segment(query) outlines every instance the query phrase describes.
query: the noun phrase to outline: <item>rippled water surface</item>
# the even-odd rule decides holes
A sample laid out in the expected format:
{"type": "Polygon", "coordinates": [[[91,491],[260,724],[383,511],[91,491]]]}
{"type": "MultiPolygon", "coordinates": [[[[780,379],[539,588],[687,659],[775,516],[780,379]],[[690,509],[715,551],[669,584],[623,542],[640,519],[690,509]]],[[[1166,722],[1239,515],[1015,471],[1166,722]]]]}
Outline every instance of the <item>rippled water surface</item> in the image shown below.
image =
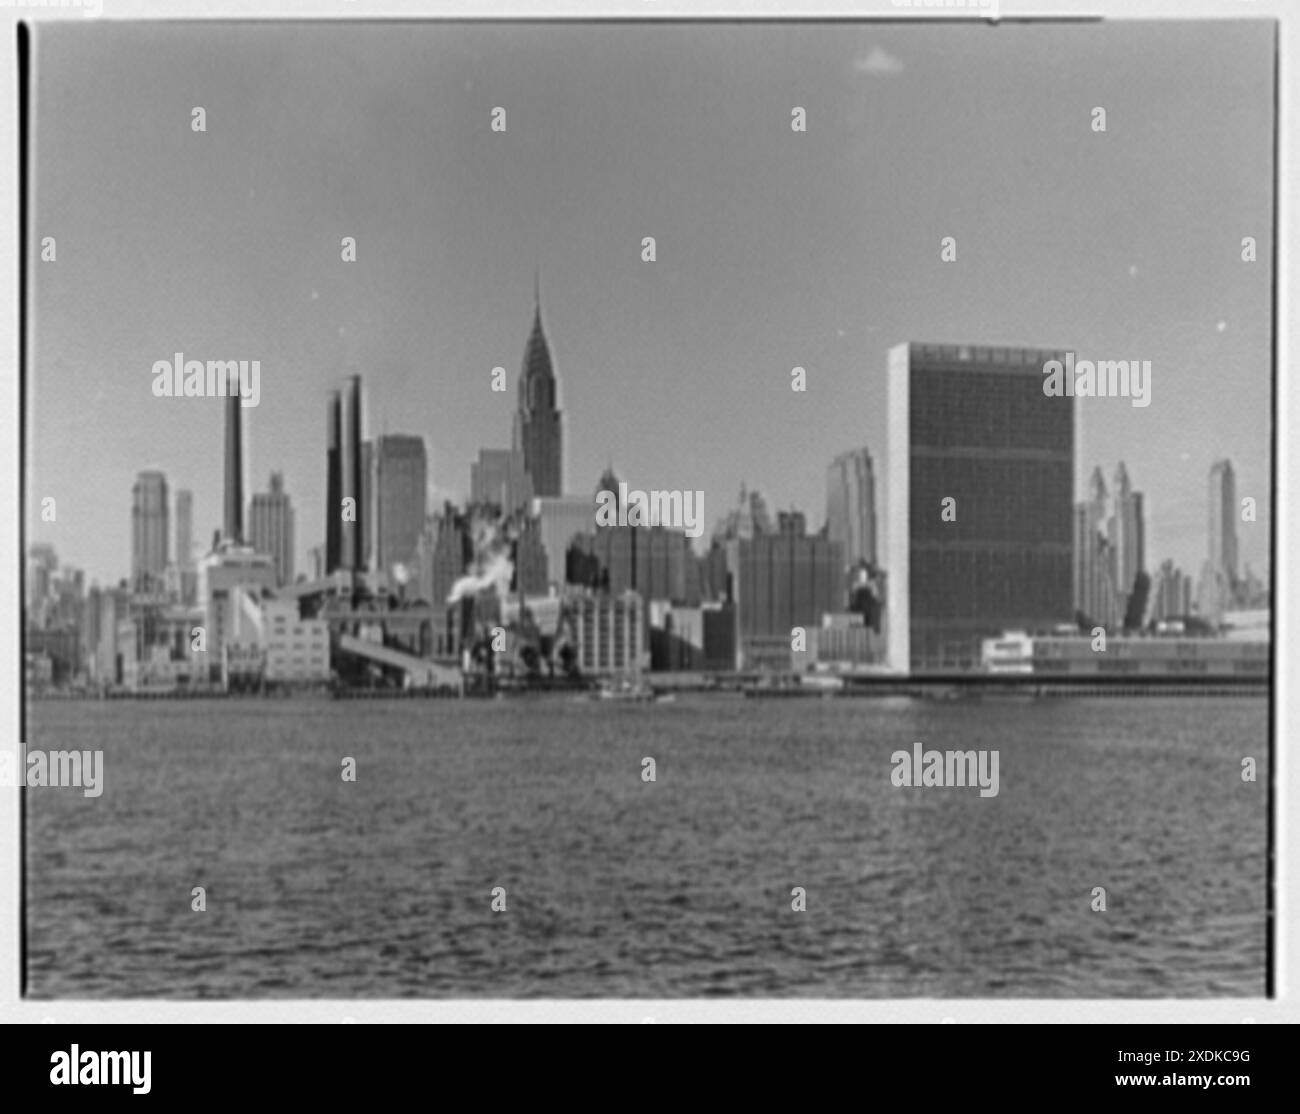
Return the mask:
{"type": "Polygon", "coordinates": [[[73,790],[27,790],[28,993],[38,997],[1135,996],[1262,995],[1265,986],[1267,707],[1263,698],[1118,699],[931,703],[904,699],[764,700],[699,695],[668,704],[611,706],[552,697],[498,701],[39,702],[28,707],[28,748],[103,748],[106,791],[92,800],[73,790]],[[1001,792],[894,788],[889,755],[918,741],[931,748],[998,749],[1001,792]],[[1258,758],[1258,782],[1241,781],[1242,757],[1258,758]],[[191,912],[192,887],[206,887],[207,912],[191,912]],[[1107,888],[1107,912],[1090,909],[1094,886],[1107,888]],[[340,780],[343,757],[356,758],[357,782],[340,780]],[[806,889],[807,912],[792,912],[792,888],[806,889]],[[644,756],[656,758],[657,782],[641,780],[644,756]],[[491,911],[493,887],[506,888],[506,912],[491,911]]]}

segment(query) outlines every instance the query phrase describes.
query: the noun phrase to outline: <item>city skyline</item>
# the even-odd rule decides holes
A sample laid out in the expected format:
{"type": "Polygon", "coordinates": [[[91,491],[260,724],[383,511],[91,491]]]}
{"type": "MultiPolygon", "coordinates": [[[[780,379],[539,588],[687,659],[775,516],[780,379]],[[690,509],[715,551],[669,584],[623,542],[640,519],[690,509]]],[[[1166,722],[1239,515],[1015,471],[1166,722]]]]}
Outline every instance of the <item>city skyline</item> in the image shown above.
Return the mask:
{"type": "MultiPolygon", "coordinates": [[[[200,357],[261,359],[262,399],[244,412],[246,479],[276,471],[300,501],[296,566],[324,534],[319,400],[349,372],[366,378],[365,439],[398,432],[426,439],[431,504],[467,496],[468,463],[508,435],[540,264],[552,361],[563,388],[568,488],[583,491],[609,461],[634,486],[703,490],[708,520],[732,506],[742,482],[777,507],[800,506],[819,524],[826,465],[835,453],[866,446],[881,460],[886,348],[904,340],[1002,345],[1070,344],[1083,354],[1151,359],[1152,405],[1094,398],[1080,419],[1083,460],[1125,460],[1146,498],[1148,566],[1166,557],[1195,570],[1205,553],[1203,487],[1185,482],[1223,456],[1234,460],[1239,493],[1257,498],[1259,521],[1239,531],[1240,564],[1268,569],[1270,377],[1271,29],[1259,24],[919,27],[653,30],[614,74],[599,61],[611,29],[572,27],[564,75],[534,31],[521,27],[305,29],[285,37],[293,63],[247,87],[217,80],[206,135],[192,135],[184,114],[166,167],[118,121],[147,119],[149,135],[171,126],[161,106],[194,100],[184,75],[217,49],[237,59],[269,49],[281,29],[104,28],[121,68],[104,77],[114,94],[69,110],[76,75],[105,65],[73,28],[41,27],[36,113],[63,121],[36,150],[33,226],[60,235],[59,264],[32,263],[34,326],[28,393],[27,540],[49,542],[92,579],[115,583],[130,560],[120,515],[136,473],[155,468],[193,495],[195,537],[203,543],[222,518],[216,400],[150,398],[150,367],[178,350],[200,357]],[[73,168],[89,157],[111,164],[123,187],[107,199],[119,227],[146,229],[162,264],[148,273],[123,274],[101,232],[103,206],[80,197],[73,168]],[[674,167],[705,167],[725,136],[698,107],[714,95],[743,149],[679,204],[674,167]],[[243,152],[284,144],[285,173],[273,188],[223,167],[232,142],[243,152]],[[971,103],[1004,95],[998,65],[1016,55],[1019,87],[1029,91],[1013,124],[987,122],[971,103]],[[1169,96],[1166,79],[1186,64],[1219,74],[1227,57],[1233,77],[1169,96]],[[332,182],[306,210],[293,199],[297,155],[307,175],[329,164],[332,182]],[[1131,197],[1117,183],[1134,160],[1174,185],[1131,197]],[[96,420],[98,465],[89,475],[64,451],[96,420]],[[267,97],[295,106],[273,135],[260,120],[267,97]],[[115,76],[156,60],[157,85],[146,91],[115,76]],[[573,102],[570,82],[608,94],[617,110],[573,102]],[[1090,132],[1089,111],[1104,99],[1112,122],[1104,137],[1090,132]],[[347,62],[347,90],[307,57],[347,62]],[[790,98],[810,109],[808,133],[790,132],[790,98]],[[510,111],[508,132],[493,136],[488,113],[499,102],[510,111]],[[884,73],[859,64],[877,48],[899,63],[884,73]],[[196,203],[217,216],[199,228],[183,217],[196,203]],[[807,368],[809,392],[790,392],[790,370],[807,368]],[[1241,236],[1255,237],[1259,264],[1242,262],[1241,236]],[[494,366],[510,372],[509,391],[490,391],[494,366]],[[340,261],[341,236],[357,241],[357,263],[340,261]],[[1234,407],[1214,405],[1230,368],[1234,407]],[[657,236],[657,262],[641,262],[644,235],[657,236]],[[58,521],[39,520],[44,496],[58,499],[58,521]],[[943,236],[956,239],[956,262],[941,262],[943,236]],[[360,154],[323,164],[316,148],[360,154]],[[1033,152],[1034,175],[1013,173],[1033,152]],[[1098,189],[1123,207],[1093,204],[1098,189]]],[[[882,469],[876,499],[886,504],[892,481],[882,469]]]]}
{"type": "MultiPolygon", "coordinates": [[[[411,475],[403,475],[396,505],[406,506],[400,525],[383,527],[380,505],[395,498],[379,484],[385,444],[409,459],[420,476],[426,471],[425,439],[415,434],[386,434],[371,438],[362,434],[354,454],[361,500],[360,518],[350,530],[339,526],[339,538],[355,532],[356,567],[391,573],[394,565],[418,560],[415,540],[446,503],[465,508],[479,502],[500,502],[489,497],[489,482],[479,476],[487,468],[524,467],[518,446],[508,450],[480,449],[479,460],[470,462],[470,494],[457,499],[446,492],[438,503],[427,497],[418,519],[411,514],[411,475]],[[395,530],[402,543],[396,547],[407,559],[386,556],[395,546],[384,538],[395,530]]],[[[1115,593],[1116,616],[1123,616],[1133,573],[1145,572],[1154,577],[1158,566],[1171,563],[1181,572],[1182,564],[1167,556],[1153,558],[1145,543],[1146,527],[1143,492],[1132,490],[1124,460],[1116,465],[1114,493],[1106,491],[1101,465],[1081,468],[1074,482],[1087,473],[1088,496],[1071,504],[1072,518],[1075,522],[1074,561],[1088,560],[1090,569],[1095,561],[1082,555],[1080,523],[1097,521],[1114,551],[1109,555],[1111,592],[1115,593]],[[1078,517],[1091,508],[1091,517],[1078,517]]],[[[277,570],[296,567],[297,551],[294,547],[294,514],[281,472],[271,473],[271,493],[255,493],[245,502],[242,495],[245,468],[240,463],[242,452],[242,410],[232,394],[224,403],[225,470],[228,476],[223,494],[224,525],[214,530],[213,539],[236,540],[255,546],[252,518],[270,499],[281,501],[288,518],[287,543],[279,536],[274,544],[256,550],[274,558],[277,570]]],[[[150,487],[149,517],[157,520],[151,552],[160,548],[161,556],[148,557],[144,571],[161,582],[163,574],[173,565],[179,574],[193,564],[193,558],[185,559],[179,539],[189,532],[193,493],[186,489],[171,489],[165,472],[147,468],[137,473],[133,487],[132,575],[102,581],[106,588],[122,582],[136,583],[141,571],[141,488],[150,487]],[[175,553],[168,556],[170,520],[178,538],[175,553]]],[[[1203,537],[1211,555],[1203,565],[1227,574],[1228,584],[1244,579],[1248,571],[1269,583],[1268,566],[1253,569],[1247,560],[1237,564],[1235,473],[1231,459],[1216,460],[1210,467],[1209,528],[1203,537]],[[1214,557],[1225,533],[1229,537],[1232,557],[1221,562],[1214,557]]],[[[829,486],[832,475],[842,476],[849,463],[866,470],[869,535],[889,539],[889,498],[876,502],[870,445],[837,453],[824,467],[829,486]],[[876,509],[883,509],[885,515],[877,522],[876,509]]],[[[351,424],[362,420],[365,392],[361,375],[349,376],[345,390],[329,390],[331,417],[341,394],[346,404],[342,411],[351,424]]],[[[712,512],[713,532],[710,545],[735,517],[741,505],[768,504],[760,490],[749,489],[742,480],[739,498],[720,513],[712,512]]],[[[527,473],[521,473],[522,489],[527,494],[519,506],[534,518],[542,504],[583,499],[570,493],[534,498],[527,473]]],[[[328,482],[321,487],[327,502],[334,490],[335,450],[327,428],[326,447],[328,482]]],[[[305,548],[305,564],[310,567],[316,550],[328,553],[331,542],[325,536],[305,548]]],[[[595,487],[617,489],[619,482],[608,463],[595,487]]],[[[821,530],[835,536],[835,515],[828,504],[821,530]]],[[[772,520],[754,526],[754,533],[779,534],[783,530],[772,520]]],[[[899,348],[966,350],[966,346],[940,346],[908,342],[899,348]]],[[[777,513],[779,518],[794,517],[805,522],[807,513],[794,507],[777,513]]],[[[52,543],[29,539],[28,553],[52,547],[52,543]]],[[[1076,605],[1080,598],[1079,567],[1074,570],[1076,605]]],[[[707,552],[704,538],[698,539],[695,553],[701,557],[707,552]]],[[[865,558],[855,558],[846,550],[845,567],[865,558]]],[[[61,561],[62,567],[86,571],[71,562],[61,561]]],[[[881,466],[888,466],[888,452],[881,451],[881,466]]],[[[519,377],[521,403],[526,374],[519,377]]],[[[215,552],[200,545],[199,554],[215,552]]],[[[592,530],[596,530],[593,501],[592,530]]],[[[293,582],[291,575],[280,583],[293,582]]]]}

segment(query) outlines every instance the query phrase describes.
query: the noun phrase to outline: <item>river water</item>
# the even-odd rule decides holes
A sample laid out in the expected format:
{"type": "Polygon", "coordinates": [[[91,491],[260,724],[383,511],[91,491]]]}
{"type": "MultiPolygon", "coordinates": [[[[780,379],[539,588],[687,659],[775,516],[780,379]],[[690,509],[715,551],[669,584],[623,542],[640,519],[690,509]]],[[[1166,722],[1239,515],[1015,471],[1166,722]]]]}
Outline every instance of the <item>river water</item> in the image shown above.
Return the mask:
{"type": "Polygon", "coordinates": [[[104,750],[104,793],[91,799],[74,789],[26,789],[28,993],[36,997],[560,997],[1261,996],[1265,977],[1267,706],[1264,698],[1162,698],[928,702],[905,698],[789,700],[699,694],[656,705],[583,703],[556,696],[490,701],[263,700],[33,703],[27,711],[28,748],[104,750]],[[894,787],[890,755],[919,741],[927,748],[998,751],[999,790],[894,787]],[[1258,781],[1242,781],[1242,758],[1258,760],[1258,781]],[[192,889],[202,886],[207,909],[192,911],[192,889]],[[355,759],[356,781],[342,780],[344,758],[355,759]],[[1106,911],[1094,911],[1094,887],[1105,888],[1106,911]],[[655,759],[655,781],[643,780],[643,758],[655,759]],[[503,888],[504,912],[491,909],[495,888],[503,888]]]}

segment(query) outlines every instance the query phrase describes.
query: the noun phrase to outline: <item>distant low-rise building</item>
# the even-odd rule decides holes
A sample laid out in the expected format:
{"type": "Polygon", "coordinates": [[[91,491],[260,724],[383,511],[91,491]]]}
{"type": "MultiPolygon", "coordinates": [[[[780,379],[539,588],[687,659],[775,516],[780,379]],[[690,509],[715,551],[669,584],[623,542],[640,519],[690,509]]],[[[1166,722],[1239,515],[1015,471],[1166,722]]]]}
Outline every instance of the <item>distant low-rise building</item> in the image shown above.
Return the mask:
{"type": "Polygon", "coordinates": [[[850,673],[862,671],[884,664],[887,646],[886,637],[866,624],[862,613],[850,612],[824,614],[821,626],[805,630],[806,648],[804,652],[791,654],[795,670],[812,670],[850,673]]]}
{"type": "Polygon", "coordinates": [[[1269,646],[1268,642],[1179,636],[1134,638],[1122,637],[1107,638],[1102,649],[1093,649],[1101,644],[1090,637],[1074,635],[1032,635],[1021,632],[1007,632],[1002,637],[983,640],[982,661],[985,671],[1051,675],[1138,676],[1171,675],[1208,678],[1246,675],[1267,679],[1269,668],[1269,646]]]}
{"type": "Polygon", "coordinates": [[[658,671],[730,671],[735,668],[736,618],[734,606],[724,601],[707,603],[697,606],[672,605],[667,601],[653,601],[649,608],[651,669],[658,671]]]}
{"type": "Polygon", "coordinates": [[[600,593],[573,594],[567,598],[572,619],[577,666],[582,673],[590,675],[630,674],[649,667],[649,653],[645,622],[645,606],[640,596],[632,591],[616,596],[600,593]]]}
{"type": "MultiPolygon", "coordinates": [[[[203,609],[211,673],[214,679],[220,676],[226,641],[233,640],[241,643],[245,641],[238,633],[239,617],[233,606],[232,597],[236,589],[272,589],[276,587],[277,574],[272,558],[247,546],[223,545],[200,561],[199,568],[197,604],[203,609]]],[[[237,653],[236,660],[243,661],[243,657],[237,653]]]]}
{"type": "Polygon", "coordinates": [[[1220,625],[1220,633],[1222,637],[1236,641],[1246,641],[1267,642],[1271,641],[1271,608],[1252,608],[1227,610],[1222,613],[1220,625]]]}
{"type": "Polygon", "coordinates": [[[260,654],[263,681],[268,684],[320,684],[330,679],[331,651],[329,624],[325,619],[301,619],[297,600],[279,599],[238,588],[240,623],[238,643],[242,651],[234,656],[241,662],[260,654]]]}

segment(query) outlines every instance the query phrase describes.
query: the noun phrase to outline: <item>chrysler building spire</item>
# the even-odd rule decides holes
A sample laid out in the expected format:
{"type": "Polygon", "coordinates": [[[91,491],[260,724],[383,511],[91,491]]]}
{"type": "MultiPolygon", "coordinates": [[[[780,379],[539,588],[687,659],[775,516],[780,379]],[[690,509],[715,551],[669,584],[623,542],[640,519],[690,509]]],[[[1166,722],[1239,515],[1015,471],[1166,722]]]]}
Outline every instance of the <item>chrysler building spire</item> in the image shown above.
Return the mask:
{"type": "Polygon", "coordinates": [[[550,354],[540,315],[540,270],[534,269],[535,314],[532,329],[526,344],[520,379],[514,433],[515,450],[522,454],[524,468],[531,480],[534,494],[538,496],[557,496],[562,494],[562,435],[561,414],[557,405],[557,387],[550,354]]]}

